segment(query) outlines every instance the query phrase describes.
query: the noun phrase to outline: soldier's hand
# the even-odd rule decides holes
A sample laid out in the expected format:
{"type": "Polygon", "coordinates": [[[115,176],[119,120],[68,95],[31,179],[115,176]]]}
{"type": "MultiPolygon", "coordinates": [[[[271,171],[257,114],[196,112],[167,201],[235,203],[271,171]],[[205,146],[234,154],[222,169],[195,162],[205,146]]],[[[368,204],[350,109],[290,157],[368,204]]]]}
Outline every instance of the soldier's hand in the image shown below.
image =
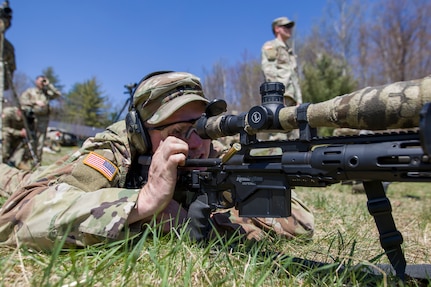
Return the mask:
{"type": "Polygon", "coordinates": [[[27,133],[25,129],[23,129],[25,128],[21,129],[20,134],[21,137],[25,138],[27,135],[27,133]]]}
{"type": "Polygon", "coordinates": [[[36,100],[36,105],[41,106],[39,107],[43,107],[47,104],[45,102],[38,100],[37,102],[36,100]]]}
{"type": "Polygon", "coordinates": [[[129,223],[132,223],[134,219],[138,220],[147,219],[151,219],[153,215],[158,213],[165,209],[172,199],[176,184],[177,178],[177,170],[178,166],[183,165],[187,157],[189,148],[186,142],[174,137],[168,137],[163,141],[161,141],[159,146],[153,155],[148,175],[148,182],[141,188],[136,205],[135,211],[137,212],[137,218],[129,218],[129,223]]]}

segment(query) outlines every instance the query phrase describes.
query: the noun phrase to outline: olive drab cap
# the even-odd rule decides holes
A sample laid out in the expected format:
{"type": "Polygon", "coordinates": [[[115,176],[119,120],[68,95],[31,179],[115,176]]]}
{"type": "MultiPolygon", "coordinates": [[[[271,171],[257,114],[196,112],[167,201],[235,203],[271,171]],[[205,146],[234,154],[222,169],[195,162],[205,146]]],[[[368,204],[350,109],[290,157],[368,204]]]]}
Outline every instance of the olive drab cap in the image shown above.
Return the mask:
{"type": "Polygon", "coordinates": [[[204,96],[199,78],[189,73],[183,72],[166,72],[168,73],[157,74],[142,81],[135,90],[133,96],[133,104],[136,110],[138,111],[142,121],[145,121],[150,124],[157,124],[163,121],[184,105],[193,101],[201,101],[206,103],[210,102],[204,96]]]}
{"type": "Polygon", "coordinates": [[[272,29],[274,32],[274,28],[277,26],[286,26],[293,27],[295,24],[295,22],[291,20],[290,20],[286,17],[281,17],[274,19],[272,23],[272,29]]]}

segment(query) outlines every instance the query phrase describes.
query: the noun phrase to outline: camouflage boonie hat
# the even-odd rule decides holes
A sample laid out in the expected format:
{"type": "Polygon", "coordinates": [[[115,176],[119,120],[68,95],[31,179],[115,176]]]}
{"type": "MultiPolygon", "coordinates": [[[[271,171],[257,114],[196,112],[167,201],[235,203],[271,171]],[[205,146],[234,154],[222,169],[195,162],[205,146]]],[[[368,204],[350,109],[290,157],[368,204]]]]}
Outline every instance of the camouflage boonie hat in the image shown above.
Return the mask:
{"type": "Polygon", "coordinates": [[[274,33],[274,28],[277,26],[284,26],[293,27],[295,24],[295,22],[290,20],[286,17],[280,17],[275,19],[274,19],[272,23],[272,30],[274,33]]]}
{"type": "Polygon", "coordinates": [[[206,103],[210,102],[204,96],[199,78],[189,73],[183,72],[167,72],[150,77],[141,82],[135,90],[133,96],[133,104],[135,108],[139,113],[142,121],[145,121],[150,124],[157,124],[163,121],[184,105],[193,101],[201,101],[206,103]]]}

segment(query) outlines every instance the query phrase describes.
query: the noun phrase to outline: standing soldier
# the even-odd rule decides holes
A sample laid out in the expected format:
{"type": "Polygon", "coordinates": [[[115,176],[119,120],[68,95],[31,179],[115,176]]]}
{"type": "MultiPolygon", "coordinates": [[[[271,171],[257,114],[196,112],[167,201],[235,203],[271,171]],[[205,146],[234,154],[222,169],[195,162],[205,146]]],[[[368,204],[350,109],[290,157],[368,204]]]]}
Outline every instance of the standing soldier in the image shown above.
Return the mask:
{"type": "Polygon", "coordinates": [[[282,82],[285,86],[285,92],[284,97],[286,106],[294,106],[302,103],[302,96],[299,84],[296,55],[294,54],[293,49],[286,43],[292,37],[292,30],[296,22],[290,20],[286,17],[281,17],[275,19],[272,23],[272,31],[275,36],[275,39],[267,42],[263,45],[261,52],[261,63],[266,82],[282,82]]]}
{"type": "MultiPolygon", "coordinates": [[[[9,6],[9,2],[5,1],[0,9],[0,74],[0,112],[4,111],[3,110],[4,94],[3,96],[4,90],[9,89],[9,83],[12,83],[13,74],[16,68],[15,59],[15,54],[13,45],[5,38],[5,33],[11,25],[12,15],[12,10],[9,6]]],[[[0,133],[0,144],[3,145],[2,133],[0,133]]],[[[3,125],[0,118],[0,129],[3,130],[3,125]]]]}
{"type": "MultiPolygon", "coordinates": [[[[4,66],[7,70],[4,71],[4,77],[3,75],[4,80],[3,84],[4,86],[4,90],[8,90],[10,88],[9,84],[12,83],[13,75],[16,68],[15,55],[15,51],[14,46],[3,36],[3,56],[4,66]],[[10,79],[6,78],[10,75],[10,79]]],[[[0,24],[2,29],[1,30],[3,34],[9,29],[11,25],[12,15],[12,10],[9,5],[7,0],[0,9],[0,18],[2,23],[0,24]]]]}
{"type": "Polygon", "coordinates": [[[20,169],[29,170],[29,166],[25,162],[26,151],[26,147],[24,143],[26,136],[26,130],[24,126],[22,113],[20,109],[16,107],[6,107],[3,111],[2,117],[3,125],[3,162],[20,169]]]}
{"type": "Polygon", "coordinates": [[[20,103],[23,111],[27,114],[33,114],[35,118],[35,139],[37,143],[37,157],[40,163],[42,159],[43,148],[46,136],[46,131],[49,123],[50,107],[50,101],[61,96],[61,94],[49,81],[45,76],[39,75],[35,81],[35,86],[24,91],[20,98],[20,103]]]}

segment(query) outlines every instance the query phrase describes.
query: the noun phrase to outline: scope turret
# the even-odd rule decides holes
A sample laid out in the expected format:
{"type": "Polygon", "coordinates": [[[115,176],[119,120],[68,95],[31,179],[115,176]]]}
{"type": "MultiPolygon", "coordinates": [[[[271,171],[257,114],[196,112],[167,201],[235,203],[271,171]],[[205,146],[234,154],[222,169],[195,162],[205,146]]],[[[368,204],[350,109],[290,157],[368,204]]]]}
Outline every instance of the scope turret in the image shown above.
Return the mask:
{"type": "Polygon", "coordinates": [[[279,110],[284,107],[283,103],[284,99],[285,86],[279,82],[264,82],[260,87],[260,91],[262,106],[255,106],[250,109],[247,115],[248,124],[255,130],[270,129],[281,129],[278,117],[279,110]]]}

